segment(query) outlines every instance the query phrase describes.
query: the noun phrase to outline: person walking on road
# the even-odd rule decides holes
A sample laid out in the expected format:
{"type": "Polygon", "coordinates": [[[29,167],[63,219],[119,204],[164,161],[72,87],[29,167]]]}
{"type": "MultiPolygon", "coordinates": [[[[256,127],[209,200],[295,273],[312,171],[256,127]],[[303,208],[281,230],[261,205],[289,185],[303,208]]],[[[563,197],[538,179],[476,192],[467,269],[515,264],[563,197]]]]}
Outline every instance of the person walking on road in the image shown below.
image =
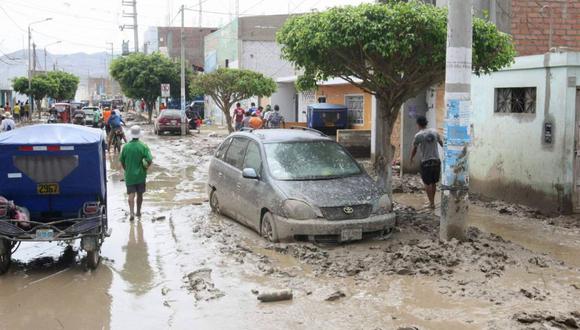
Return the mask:
{"type": "Polygon", "coordinates": [[[259,129],[263,127],[263,120],[258,116],[256,112],[253,112],[251,115],[249,122],[249,127],[253,129],[259,129]]]}
{"type": "Polygon", "coordinates": [[[429,206],[431,209],[435,209],[435,204],[436,184],[440,181],[441,163],[439,156],[438,145],[443,146],[442,140],[437,130],[431,128],[427,128],[428,120],[423,116],[419,116],[416,121],[419,132],[415,135],[410,160],[412,164],[418,150],[420,152],[421,160],[420,170],[421,176],[429,201],[429,206]]]}
{"type": "Polygon", "coordinates": [[[245,113],[244,109],[242,108],[240,103],[237,103],[234,112],[235,130],[238,131],[242,129],[244,127],[243,122],[244,117],[245,113]]]}
{"type": "Polygon", "coordinates": [[[5,112],[3,117],[4,117],[0,124],[0,132],[5,132],[13,130],[16,128],[16,124],[12,118],[12,116],[10,112],[5,112]]]}
{"type": "Polygon", "coordinates": [[[20,121],[21,113],[21,109],[19,100],[15,105],[13,109],[13,111],[14,121],[16,122],[20,121]]]}
{"type": "Polygon", "coordinates": [[[149,147],[140,140],[142,133],[140,126],[135,125],[130,128],[129,132],[130,142],[126,143],[121,151],[120,160],[121,164],[124,170],[124,174],[128,197],[128,201],[130,212],[130,220],[134,220],[135,216],[141,218],[141,212],[143,199],[143,195],[146,190],[146,184],[147,170],[150,166],[153,159],[149,147]],[[136,214],[135,211],[135,196],[137,201],[136,214]]]}
{"type": "Polygon", "coordinates": [[[280,109],[278,105],[274,105],[274,110],[267,113],[267,118],[265,118],[267,128],[281,128],[279,127],[285,128],[285,120],[284,118],[279,112],[280,109]]]}
{"type": "Polygon", "coordinates": [[[30,114],[30,108],[29,101],[27,100],[24,105],[23,108],[23,115],[26,122],[30,122],[31,119],[30,114]]]}
{"type": "Polygon", "coordinates": [[[248,128],[250,127],[249,123],[251,119],[251,113],[252,112],[248,111],[245,114],[245,115],[242,122],[242,127],[244,128],[248,128]]]}

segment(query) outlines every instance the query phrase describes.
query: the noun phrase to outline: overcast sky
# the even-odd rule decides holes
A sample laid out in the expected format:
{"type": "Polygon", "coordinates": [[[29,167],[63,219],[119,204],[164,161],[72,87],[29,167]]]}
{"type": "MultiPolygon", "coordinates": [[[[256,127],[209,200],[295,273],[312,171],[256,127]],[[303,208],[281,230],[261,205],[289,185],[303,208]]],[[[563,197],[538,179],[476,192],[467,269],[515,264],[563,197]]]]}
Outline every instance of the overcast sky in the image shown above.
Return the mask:
{"type": "MultiPolygon", "coordinates": [[[[0,0],[0,55],[22,49],[27,47],[27,28],[30,23],[50,17],[53,20],[32,25],[32,37],[39,50],[59,40],[63,43],[48,46],[48,52],[62,54],[78,52],[92,53],[109,50],[108,42],[114,42],[115,53],[120,52],[122,40],[130,40],[130,48],[133,49],[133,30],[120,31],[119,26],[123,24],[132,24],[132,18],[122,18],[123,10],[130,12],[130,8],[121,6],[122,0],[0,0]]],[[[328,7],[369,2],[371,0],[239,0],[240,15],[252,15],[306,12],[315,9],[322,10],[328,7]]],[[[180,19],[175,17],[182,3],[187,7],[199,11],[199,0],[137,0],[140,48],[142,46],[143,34],[147,27],[152,26],[166,25],[169,16],[175,26],[180,25],[180,19]]],[[[219,26],[227,23],[235,12],[235,0],[201,0],[203,13],[202,21],[204,26],[219,26]]],[[[186,10],[185,26],[198,26],[198,12],[186,10]]]]}

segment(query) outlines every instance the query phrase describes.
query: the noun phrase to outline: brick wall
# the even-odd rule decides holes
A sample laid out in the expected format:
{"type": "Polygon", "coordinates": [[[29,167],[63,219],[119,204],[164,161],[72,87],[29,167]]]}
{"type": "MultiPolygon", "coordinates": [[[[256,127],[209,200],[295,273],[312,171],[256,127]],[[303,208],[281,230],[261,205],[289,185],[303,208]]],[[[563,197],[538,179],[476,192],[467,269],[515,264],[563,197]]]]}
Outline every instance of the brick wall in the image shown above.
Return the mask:
{"type": "Polygon", "coordinates": [[[528,0],[512,0],[512,15],[511,30],[517,50],[519,55],[529,55],[545,53],[549,51],[550,27],[550,23],[552,20],[552,47],[569,47],[580,51],[580,0],[546,0],[542,1],[528,0]]]}

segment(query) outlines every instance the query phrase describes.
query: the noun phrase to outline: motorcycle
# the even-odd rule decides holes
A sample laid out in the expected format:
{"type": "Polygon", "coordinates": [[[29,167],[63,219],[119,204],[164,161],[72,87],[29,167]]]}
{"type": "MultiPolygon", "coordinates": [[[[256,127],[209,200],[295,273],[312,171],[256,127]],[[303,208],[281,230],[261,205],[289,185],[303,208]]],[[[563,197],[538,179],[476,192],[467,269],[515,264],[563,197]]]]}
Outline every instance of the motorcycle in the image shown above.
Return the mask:
{"type": "Polygon", "coordinates": [[[85,119],[84,115],[76,114],[73,118],[73,124],[80,125],[85,125],[85,119]]]}
{"type": "Polygon", "coordinates": [[[58,123],[58,119],[56,115],[57,114],[51,113],[49,116],[48,121],[46,121],[50,124],[51,123],[58,123]]]}
{"type": "Polygon", "coordinates": [[[119,153],[121,151],[121,147],[123,142],[123,136],[124,134],[122,130],[118,130],[114,132],[113,138],[112,143],[111,143],[113,147],[115,152],[119,153]]]}

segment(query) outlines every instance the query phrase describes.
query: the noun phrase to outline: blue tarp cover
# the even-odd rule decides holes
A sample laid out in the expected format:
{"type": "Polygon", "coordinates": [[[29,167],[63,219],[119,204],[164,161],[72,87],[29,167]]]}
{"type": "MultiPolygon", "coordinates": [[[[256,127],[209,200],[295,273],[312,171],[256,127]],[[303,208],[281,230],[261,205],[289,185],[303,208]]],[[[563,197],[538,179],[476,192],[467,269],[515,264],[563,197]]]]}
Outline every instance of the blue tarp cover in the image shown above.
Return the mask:
{"type": "Polygon", "coordinates": [[[106,202],[106,192],[105,136],[102,130],[69,124],[43,124],[24,127],[0,134],[0,194],[19,205],[29,209],[33,218],[37,218],[40,214],[48,212],[57,212],[64,217],[71,217],[76,215],[84,203],[90,201],[97,201],[106,202]],[[59,190],[58,194],[47,195],[38,193],[42,184],[58,184],[59,190]],[[23,149],[22,146],[58,146],[62,147],[59,151],[23,149]]]}

